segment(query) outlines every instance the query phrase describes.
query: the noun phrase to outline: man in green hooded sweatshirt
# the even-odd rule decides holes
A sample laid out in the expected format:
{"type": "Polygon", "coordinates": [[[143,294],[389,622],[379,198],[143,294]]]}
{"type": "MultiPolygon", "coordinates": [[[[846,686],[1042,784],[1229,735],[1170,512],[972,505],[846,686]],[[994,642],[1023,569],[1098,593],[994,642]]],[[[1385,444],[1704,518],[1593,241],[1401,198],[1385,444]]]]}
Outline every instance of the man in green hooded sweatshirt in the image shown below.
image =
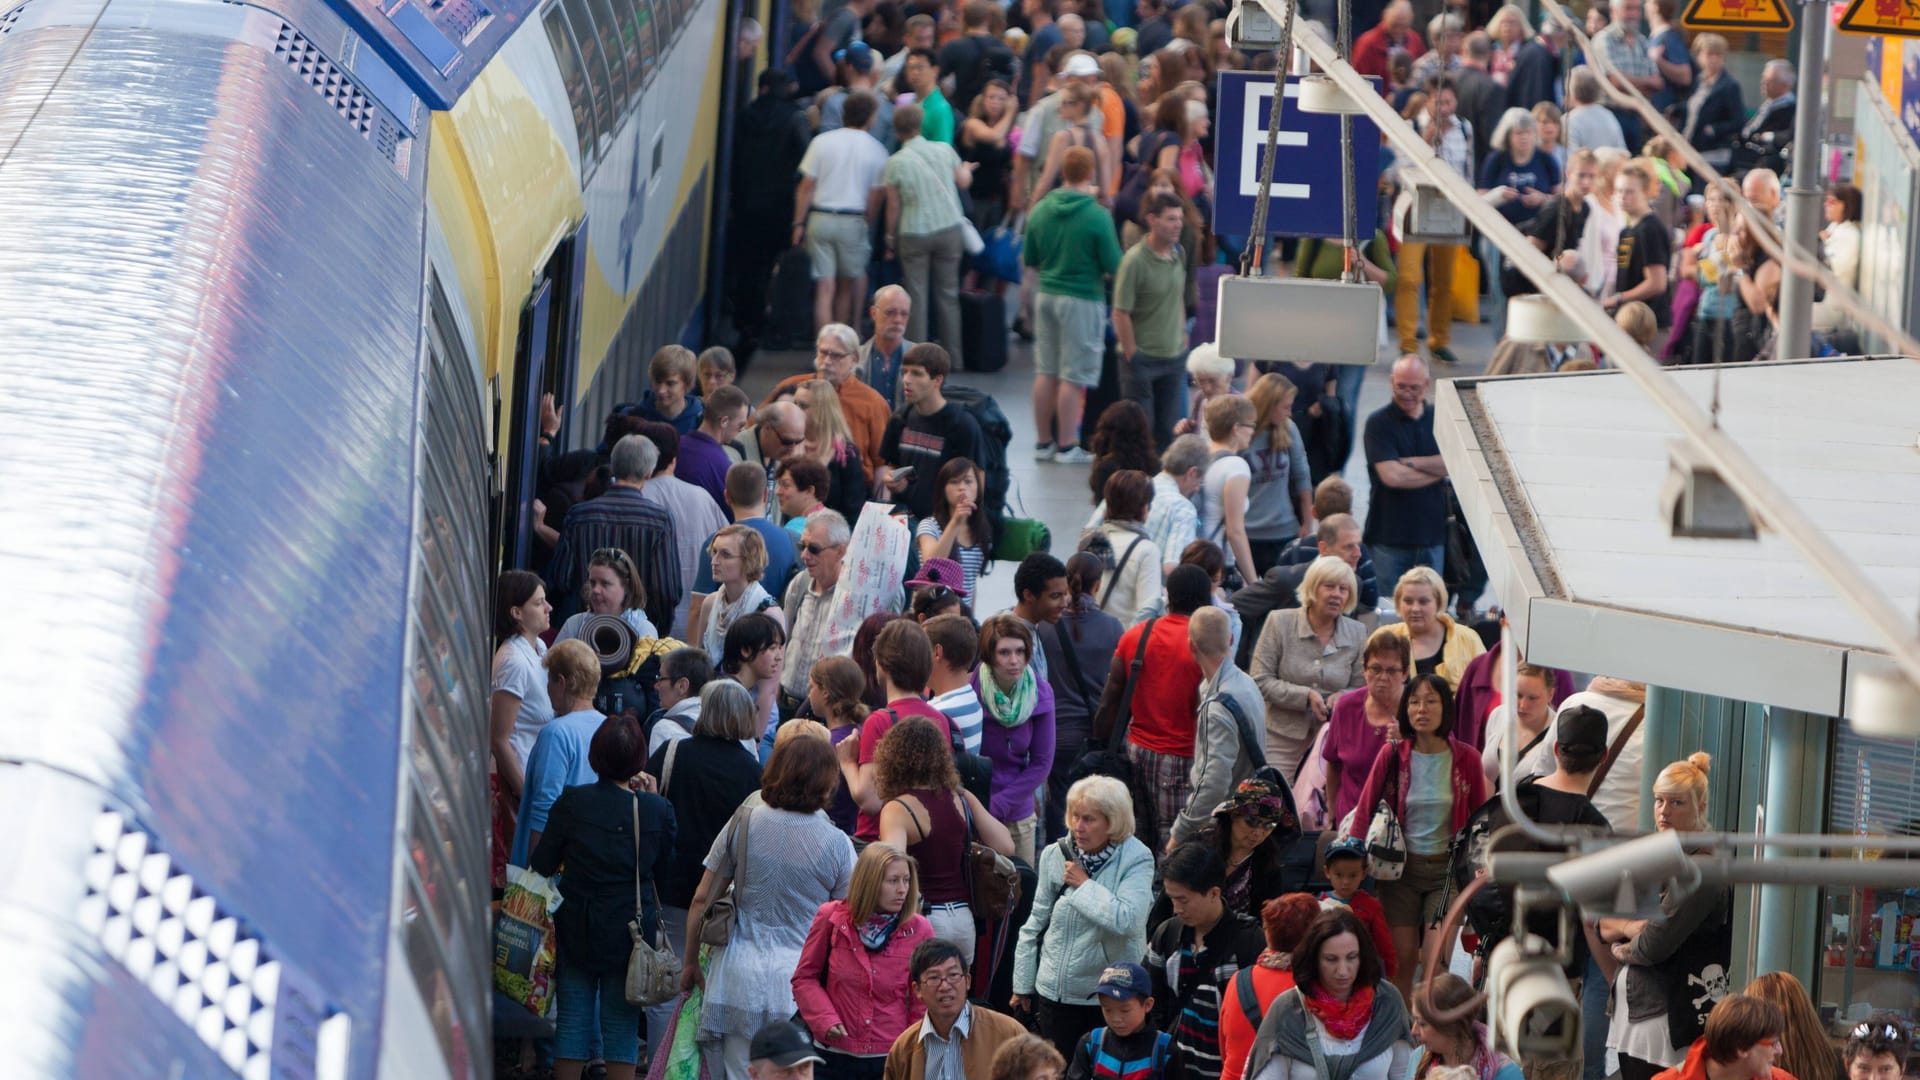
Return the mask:
{"type": "Polygon", "coordinates": [[[1075,464],[1091,462],[1092,457],[1078,442],[1087,389],[1099,384],[1107,323],[1105,279],[1117,272],[1122,256],[1110,211],[1098,204],[1093,151],[1080,146],[1067,150],[1061,165],[1062,183],[1033,206],[1027,224],[1022,259],[1040,273],[1035,312],[1035,380],[1032,398],[1038,439],[1036,460],[1075,464]]]}

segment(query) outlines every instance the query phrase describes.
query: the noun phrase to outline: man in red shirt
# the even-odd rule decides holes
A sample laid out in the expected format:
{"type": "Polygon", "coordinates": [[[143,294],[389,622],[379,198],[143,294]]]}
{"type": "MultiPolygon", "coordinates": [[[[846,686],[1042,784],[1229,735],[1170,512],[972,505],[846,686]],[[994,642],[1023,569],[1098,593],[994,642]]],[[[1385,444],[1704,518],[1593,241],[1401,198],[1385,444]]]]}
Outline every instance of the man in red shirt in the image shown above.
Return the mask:
{"type": "Polygon", "coordinates": [[[915,715],[931,721],[950,742],[951,734],[948,718],[923,700],[922,694],[931,677],[933,658],[931,642],[917,621],[905,617],[886,624],[875,638],[873,654],[875,668],[889,705],[872,713],[861,727],[858,739],[844,739],[837,748],[849,793],[859,808],[855,838],[865,840],[878,840],[878,819],[882,804],[875,780],[874,758],[881,739],[896,722],[915,715]]]}
{"type": "Polygon", "coordinates": [[[1204,569],[1185,564],[1166,576],[1167,614],[1129,628],[1117,644],[1098,715],[1094,718],[1092,745],[1107,744],[1124,708],[1131,718],[1126,725],[1125,753],[1132,767],[1137,833],[1155,852],[1165,851],[1171,828],[1190,795],[1189,775],[1195,744],[1198,689],[1204,677],[1188,646],[1188,626],[1192,613],[1211,601],[1212,581],[1204,569]],[[1143,635],[1147,634],[1142,666],[1129,695],[1128,678],[1143,635]]]}
{"type": "Polygon", "coordinates": [[[1388,55],[1392,48],[1404,48],[1413,59],[1418,59],[1427,49],[1413,28],[1413,10],[1408,0],[1394,0],[1384,11],[1379,24],[1358,36],[1353,45],[1352,65],[1359,73],[1380,77],[1383,96],[1393,90],[1388,70],[1388,55]]]}

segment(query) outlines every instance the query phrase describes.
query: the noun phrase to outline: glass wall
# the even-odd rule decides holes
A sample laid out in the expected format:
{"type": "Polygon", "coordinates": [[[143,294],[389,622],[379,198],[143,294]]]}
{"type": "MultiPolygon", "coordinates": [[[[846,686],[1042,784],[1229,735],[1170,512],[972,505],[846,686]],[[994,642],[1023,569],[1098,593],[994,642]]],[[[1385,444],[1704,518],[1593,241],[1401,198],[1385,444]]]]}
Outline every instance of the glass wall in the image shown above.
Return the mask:
{"type": "MultiPolygon", "coordinates": [[[[1881,85],[1868,81],[1855,82],[1857,155],[1854,176],[1862,194],[1862,243],[1859,290],[1872,309],[1895,324],[1910,329],[1920,324],[1920,297],[1915,297],[1913,225],[1916,207],[1916,186],[1920,181],[1920,152],[1885,96],[1881,85]]],[[[1886,351],[1887,343],[1878,335],[1866,332],[1861,345],[1866,352],[1886,351]]]]}
{"type": "MultiPolygon", "coordinates": [[[[1816,999],[1825,1016],[1830,1008],[1839,1019],[1857,1021],[1876,1009],[1891,1009],[1913,1019],[1920,1014],[1920,947],[1913,928],[1920,919],[1920,867],[1915,866],[1916,888],[1901,890],[1827,889],[1822,897],[1824,936],[1816,999]]],[[[1891,740],[1860,737],[1842,723],[1836,736],[1827,832],[1866,836],[1920,836],[1920,745],[1911,740],[1891,740]]],[[[1869,851],[1862,857],[1881,857],[1869,851]]]]}

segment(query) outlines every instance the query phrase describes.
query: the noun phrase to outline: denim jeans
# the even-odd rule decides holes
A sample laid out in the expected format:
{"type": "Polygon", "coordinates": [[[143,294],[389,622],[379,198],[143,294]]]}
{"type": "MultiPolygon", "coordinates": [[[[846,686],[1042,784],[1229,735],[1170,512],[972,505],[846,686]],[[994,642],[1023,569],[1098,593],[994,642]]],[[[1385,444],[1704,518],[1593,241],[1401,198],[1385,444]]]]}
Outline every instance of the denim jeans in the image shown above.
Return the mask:
{"type": "Polygon", "coordinates": [[[1583,1060],[1583,1080],[1605,1080],[1607,1073],[1606,1065],[1608,1025],[1607,1006],[1612,987],[1604,978],[1597,962],[1589,957],[1581,992],[1583,1060]]]}
{"type": "Polygon", "coordinates": [[[559,1059],[585,1061],[592,1058],[596,1031],[596,1002],[601,1056],[609,1062],[636,1063],[638,1058],[639,1009],[625,1001],[625,970],[592,974],[564,963],[559,966],[556,979],[558,994],[555,1055],[559,1059]]]}
{"type": "Polygon", "coordinates": [[[1131,356],[1122,358],[1119,367],[1121,393],[1126,399],[1138,402],[1147,413],[1157,445],[1164,448],[1173,439],[1173,427],[1184,414],[1183,392],[1187,378],[1184,356],[1163,358],[1137,352],[1131,356]]]}
{"type": "Polygon", "coordinates": [[[1373,559],[1380,595],[1384,599],[1390,597],[1401,576],[1416,565],[1424,565],[1443,573],[1445,544],[1405,547],[1380,544],[1368,545],[1373,559]]]}

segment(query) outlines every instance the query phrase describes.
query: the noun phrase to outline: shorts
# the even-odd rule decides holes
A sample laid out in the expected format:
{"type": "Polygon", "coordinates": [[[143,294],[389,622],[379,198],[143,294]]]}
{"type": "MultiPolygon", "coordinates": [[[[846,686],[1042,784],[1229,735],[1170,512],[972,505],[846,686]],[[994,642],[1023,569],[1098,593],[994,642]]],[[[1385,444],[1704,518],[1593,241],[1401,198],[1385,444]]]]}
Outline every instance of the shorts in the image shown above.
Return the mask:
{"type": "Polygon", "coordinates": [[[1398,881],[1377,881],[1377,892],[1388,927],[1428,927],[1440,917],[1440,903],[1448,884],[1449,856],[1445,854],[1431,855],[1410,854],[1403,875],[1398,881]]]}
{"type": "Polygon", "coordinates": [[[813,279],[838,278],[850,279],[865,276],[871,257],[871,230],[865,215],[844,214],[815,210],[808,215],[805,240],[811,263],[813,279]]]}
{"type": "Polygon", "coordinates": [[[1098,301],[1041,292],[1036,298],[1034,359],[1037,373],[1088,388],[1096,387],[1100,381],[1107,323],[1106,304],[1098,301]]]}

